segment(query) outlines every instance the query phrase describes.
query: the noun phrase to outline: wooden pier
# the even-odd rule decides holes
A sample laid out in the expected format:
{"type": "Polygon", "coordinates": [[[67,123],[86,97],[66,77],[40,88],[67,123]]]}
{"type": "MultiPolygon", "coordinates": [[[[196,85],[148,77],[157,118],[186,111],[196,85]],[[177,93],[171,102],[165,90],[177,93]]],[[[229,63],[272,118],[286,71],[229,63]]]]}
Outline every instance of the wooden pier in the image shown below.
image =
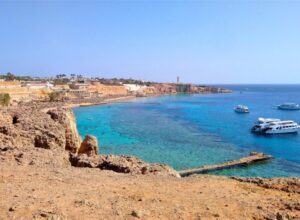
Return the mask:
{"type": "Polygon", "coordinates": [[[237,160],[233,160],[225,162],[221,164],[209,165],[196,168],[193,168],[179,171],[179,173],[182,177],[191,175],[192,174],[202,174],[214,171],[216,171],[233,168],[235,167],[246,166],[257,162],[264,161],[274,158],[270,155],[267,155],[263,153],[257,152],[251,152],[249,156],[243,157],[237,160]]]}

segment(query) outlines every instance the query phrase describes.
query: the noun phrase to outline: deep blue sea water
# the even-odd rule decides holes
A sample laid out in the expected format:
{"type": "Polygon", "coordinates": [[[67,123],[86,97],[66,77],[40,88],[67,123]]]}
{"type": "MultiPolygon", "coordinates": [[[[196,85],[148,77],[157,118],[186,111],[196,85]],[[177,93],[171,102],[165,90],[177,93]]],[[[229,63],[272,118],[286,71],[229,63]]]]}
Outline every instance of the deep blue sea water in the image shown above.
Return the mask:
{"type": "Polygon", "coordinates": [[[300,85],[222,85],[235,91],[229,94],[185,95],[168,96],[149,98],[139,98],[128,103],[113,104],[98,106],[82,107],[74,109],[77,119],[77,125],[81,136],[88,134],[96,135],[100,143],[100,153],[113,154],[135,155],[149,162],[167,163],[178,170],[222,162],[247,155],[252,151],[259,151],[274,155],[274,160],[243,168],[238,168],[214,173],[220,175],[257,176],[265,177],[296,176],[300,177],[300,134],[292,134],[263,136],[252,134],[249,130],[258,117],[273,117],[283,119],[290,119],[300,122],[300,111],[284,111],[276,109],[276,105],[286,102],[295,102],[300,103],[300,85]],[[238,114],[233,111],[233,107],[239,104],[245,104],[250,108],[251,114],[238,114]]]}

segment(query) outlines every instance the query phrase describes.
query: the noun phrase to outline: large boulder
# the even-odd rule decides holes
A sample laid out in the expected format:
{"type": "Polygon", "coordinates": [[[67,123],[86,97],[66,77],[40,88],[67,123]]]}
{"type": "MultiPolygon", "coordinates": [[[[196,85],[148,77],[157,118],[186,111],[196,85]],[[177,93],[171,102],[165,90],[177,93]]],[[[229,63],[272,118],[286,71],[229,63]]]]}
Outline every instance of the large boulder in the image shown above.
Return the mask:
{"type": "Polygon", "coordinates": [[[99,155],[98,154],[98,145],[97,140],[94,136],[88,135],[87,134],[84,140],[81,144],[78,150],[78,154],[85,154],[89,156],[99,155]]]}
{"type": "Polygon", "coordinates": [[[94,156],[89,156],[86,154],[81,154],[79,155],[71,153],[70,154],[69,160],[72,166],[77,167],[95,168],[98,167],[101,161],[101,159],[98,155],[94,156]]]}

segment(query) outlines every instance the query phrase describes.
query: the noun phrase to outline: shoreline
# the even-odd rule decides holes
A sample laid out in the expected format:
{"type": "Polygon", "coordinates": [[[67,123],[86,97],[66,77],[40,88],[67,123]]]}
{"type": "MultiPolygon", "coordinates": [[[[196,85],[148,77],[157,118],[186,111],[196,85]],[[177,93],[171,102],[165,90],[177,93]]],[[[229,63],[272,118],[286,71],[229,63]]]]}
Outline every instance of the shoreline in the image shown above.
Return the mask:
{"type": "Polygon", "coordinates": [[[126,97],[122,97],[112,98],[104,99],[103,101],[95,102],[96,103],[90,102],[83,102],[76,104],[68,104],[63,107],[69,108],[84,107],[85,107],[97,105],[102,105],[114,103],[121,103],[126,102],[130,100],[133,100],[139,97],[133,96],[124,96],[126,97]]]}
{"type": "MultiPolygon", "coordinates": [[[[96,102],[89,102],[69,103],[63,103],[66,104],[61,106],[45,107],[43,108],[39,107],[42,112],[46,113],[50,110],[54,110],[58,108],[64,108],[73,110],[73,108],[81,107],[85,107],[101,105],[107,105],[117,103],[129,103],[129,101],[136,100],[139,98],[150,98],[164,96],[176,96],[181,94],[153,94],[155,95],[143,96],[137,96],[133,95],[114,97],[103,97],[105,98],[100,101],[96,102]]],[[[186,94],[189,95],[194,95],[196,94],[186,94]]],[[[201,95],[203,94],[203,93],[199,94],[196,95],[201,95]]],[[[260,177],[258,176],[252,176],[255,177],[260,177]]],[[[216,94],[218,93],[214,93],[212,94],[216,94]]]]}
{"type": "Polygon", "coordinates": [[[114,104],[119,103],[126,103],[132,100],[144,98],[149,98],[166,96],[170,96],[179,95],[177,94],[154,94],[156,95],[139,96],[131,95],[127,96],[123,96],[114,98],[108,98],[98,102],[83,102],[74,104],[72,103],[64,105],[63,107],[68,108],[85,107],[100,105],[114,104]]]}
{"type": "MultiPolygon", "coordinates": [[[[104,101],[101,103],[99,105],[110,105],[110,103],[115,103],[124,102],[122,103],[132,100],[137,100],[136,102],[134,101],[124,105],[127,105],[125,106],[135,105],[135,103],[145,103],[157,100],[154,96],[150,96],[146,97],[145,98],[145,99],[140,100],[136,99],[141,97],[135,97],[129,96],[131,97],[126,97],[109,99],[108,101],[104,101]],[[149,100],[147,98],[154,98],[149,100]]],[[[260,151],[267,154],[271,154],[268,150],[264,149],[265,150],[259,150],[253,146],[252,146],[250,150],[246,149],[246,151],[239,143],[235,143],[235,147],[240,150],[234,150],[237,152],[243,151],[239,149],[244,149],[248,154],[252,151],[260,151]]],[[[284,177],[291,176],[298,177],[297,173],[296,173],[292,175],[282,175],[278,176],[274,174],[270,175],[263,175],[261,171],[260,173],[259,171],[254,174],[249,175],[249,176],[254,177],[269,177],[267,178],[274,177],[284,177]]],[[[195,163],[185,168],[177,167],[177,172],[181,169],[191,169],[200,166],[199,164],[195,163]]],[[[166,99],[177,100],[177,98],[178,94],[170,95],[172,94],[168,94],[166,95],[166,99]]],[[[199,100],[206,96],[200,96],[203,94],[196,94],[195,96],[192,94],[193,95],[182,96],[189,98],[189,97],[193,97],[199,98],[199,100]]],[[[175,167],[178,165],[175,162],[174,164],[166,162],[168,160],[166,160],[162,162],[165,163],[170,166],[175,167]]],[[[92,115],[93,110],[97,109],[95,106],[95,108],[89,108],[88,113],[89,111],[92,115]]],[[[135,152],[133,151],[128,151],[130,152],[126,152],[123,154],[131,155],[135,152]]],[[[237,157],[232,157],[232,156],[227,159],[230,160],[235,160],[239,158],[237,157]]],[[[208,97],[214,97],[218,97],[218,94],[214,94],[211,96],[209,93],[208,97]]],[[[234,175],[241,176],[240,171],[238,171],[238,174],[234,174],[230,171],[231,175],[234,175]]],[[[223,173],[219,174],[215,174],[213,175],[229,176],[228,174],[224,174],[223,173]]],[[[85,106],[90,106],[97,105],[99,104],[97,103],[98,104],[91,103],[93,104],[87,103],[89,104],[85,106]]],[[[279,159],[278,155],[273,155],[276,159],[275,163],[279,159]]],[[[153,158],[152,162],[156,162],[160,161],[156,158],[153,158]]],[[[216,164],[204,163],[203,166],[206,165],[214,165],[216,164]]],[[[91,122],[86,121],[86,125],[88,125],[89,126],[91,122]]],[[[223,95],[221,93],[221,98],[223,97],[227,97],[229,96],[223,95]]],[[[136,154],[136,156],[142,157],[143,155],[136,154]]],[[[94,135],[98,136],[100,138],[102,137],[96,133],[94,135]]],[[[113,153],[113,151],[107,151],[107,153],[113,153]]],[[[165,98],[160,99],[159,97],[158,100],[164,100],[165,98]]],[[[78,105],[74,107],[79,107],[82,105],[78,105]]],[[[102,138],[107,138],[107,136],[103,136],[102,138]]],[[[116,151],[120,153],[122,153],[122,151],[116,151]]],[[[107,110],[109,112],[113,110],[107,110]]],[[[113,140],[110,144],[110,146],[113,142],[113,140]]],[[[220,161],[220,163],[222,162],[226,162],[224,161],[220,161]]],[[[290,173],[290,171],[289,171],[285,173],[290,173]]],[[[258,170],[260,169],[258,165],[258,170]]],[[[101,107],[98,109],[102,109],[101,107]]],[[[255,169],[256,171],[256,168],[252,168],[255,169]]],[[[116,105],[115,106],[118,108],[116,105]]],[[[293,174],[292,170],[291,171],[293,174]]]]}
{"type": "MultiPolygon", "coordinates": [[[[131,100],[139,99],[144,98],[162,97],[165,96],[172,96],[181,95],[179,94],[152,94],[154,95],[140,96],[132,95],[116,97],[116,98],[108,98],[98,102],[88,102],[72,103],[65,104],[63,107],[68,108],[85,107],[100,105],[104,105],[118,103],[125,103],[131,100]]],[[[187,95],[198,95],[217,94],[229,94],[227,93],[193,93],[191,94],[187,93],[187,95]]],[[[51,109],[53,108],[49,108],[49,110],[51,109]]]]}

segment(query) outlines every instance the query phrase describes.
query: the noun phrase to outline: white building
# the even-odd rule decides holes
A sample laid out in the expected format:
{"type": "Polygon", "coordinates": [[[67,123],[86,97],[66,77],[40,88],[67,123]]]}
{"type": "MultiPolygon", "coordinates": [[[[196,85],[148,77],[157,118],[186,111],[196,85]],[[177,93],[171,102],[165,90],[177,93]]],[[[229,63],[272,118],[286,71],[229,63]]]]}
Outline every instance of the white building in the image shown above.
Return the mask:
{"type": "Polygon", "coordinates": [[[53,87],[54,85],[48,82],[45,83],[41,82],[28,82],[30,83],[26,83],[25,86],[25,87],[35,89],[48,89],[53,87]]]}
{"type": "Polygon", "coordinates": [[[138,85],[134,84],[123,84],[128,91],[131,92],[137,92],[143,89],[145,86],[138,85]]]}

